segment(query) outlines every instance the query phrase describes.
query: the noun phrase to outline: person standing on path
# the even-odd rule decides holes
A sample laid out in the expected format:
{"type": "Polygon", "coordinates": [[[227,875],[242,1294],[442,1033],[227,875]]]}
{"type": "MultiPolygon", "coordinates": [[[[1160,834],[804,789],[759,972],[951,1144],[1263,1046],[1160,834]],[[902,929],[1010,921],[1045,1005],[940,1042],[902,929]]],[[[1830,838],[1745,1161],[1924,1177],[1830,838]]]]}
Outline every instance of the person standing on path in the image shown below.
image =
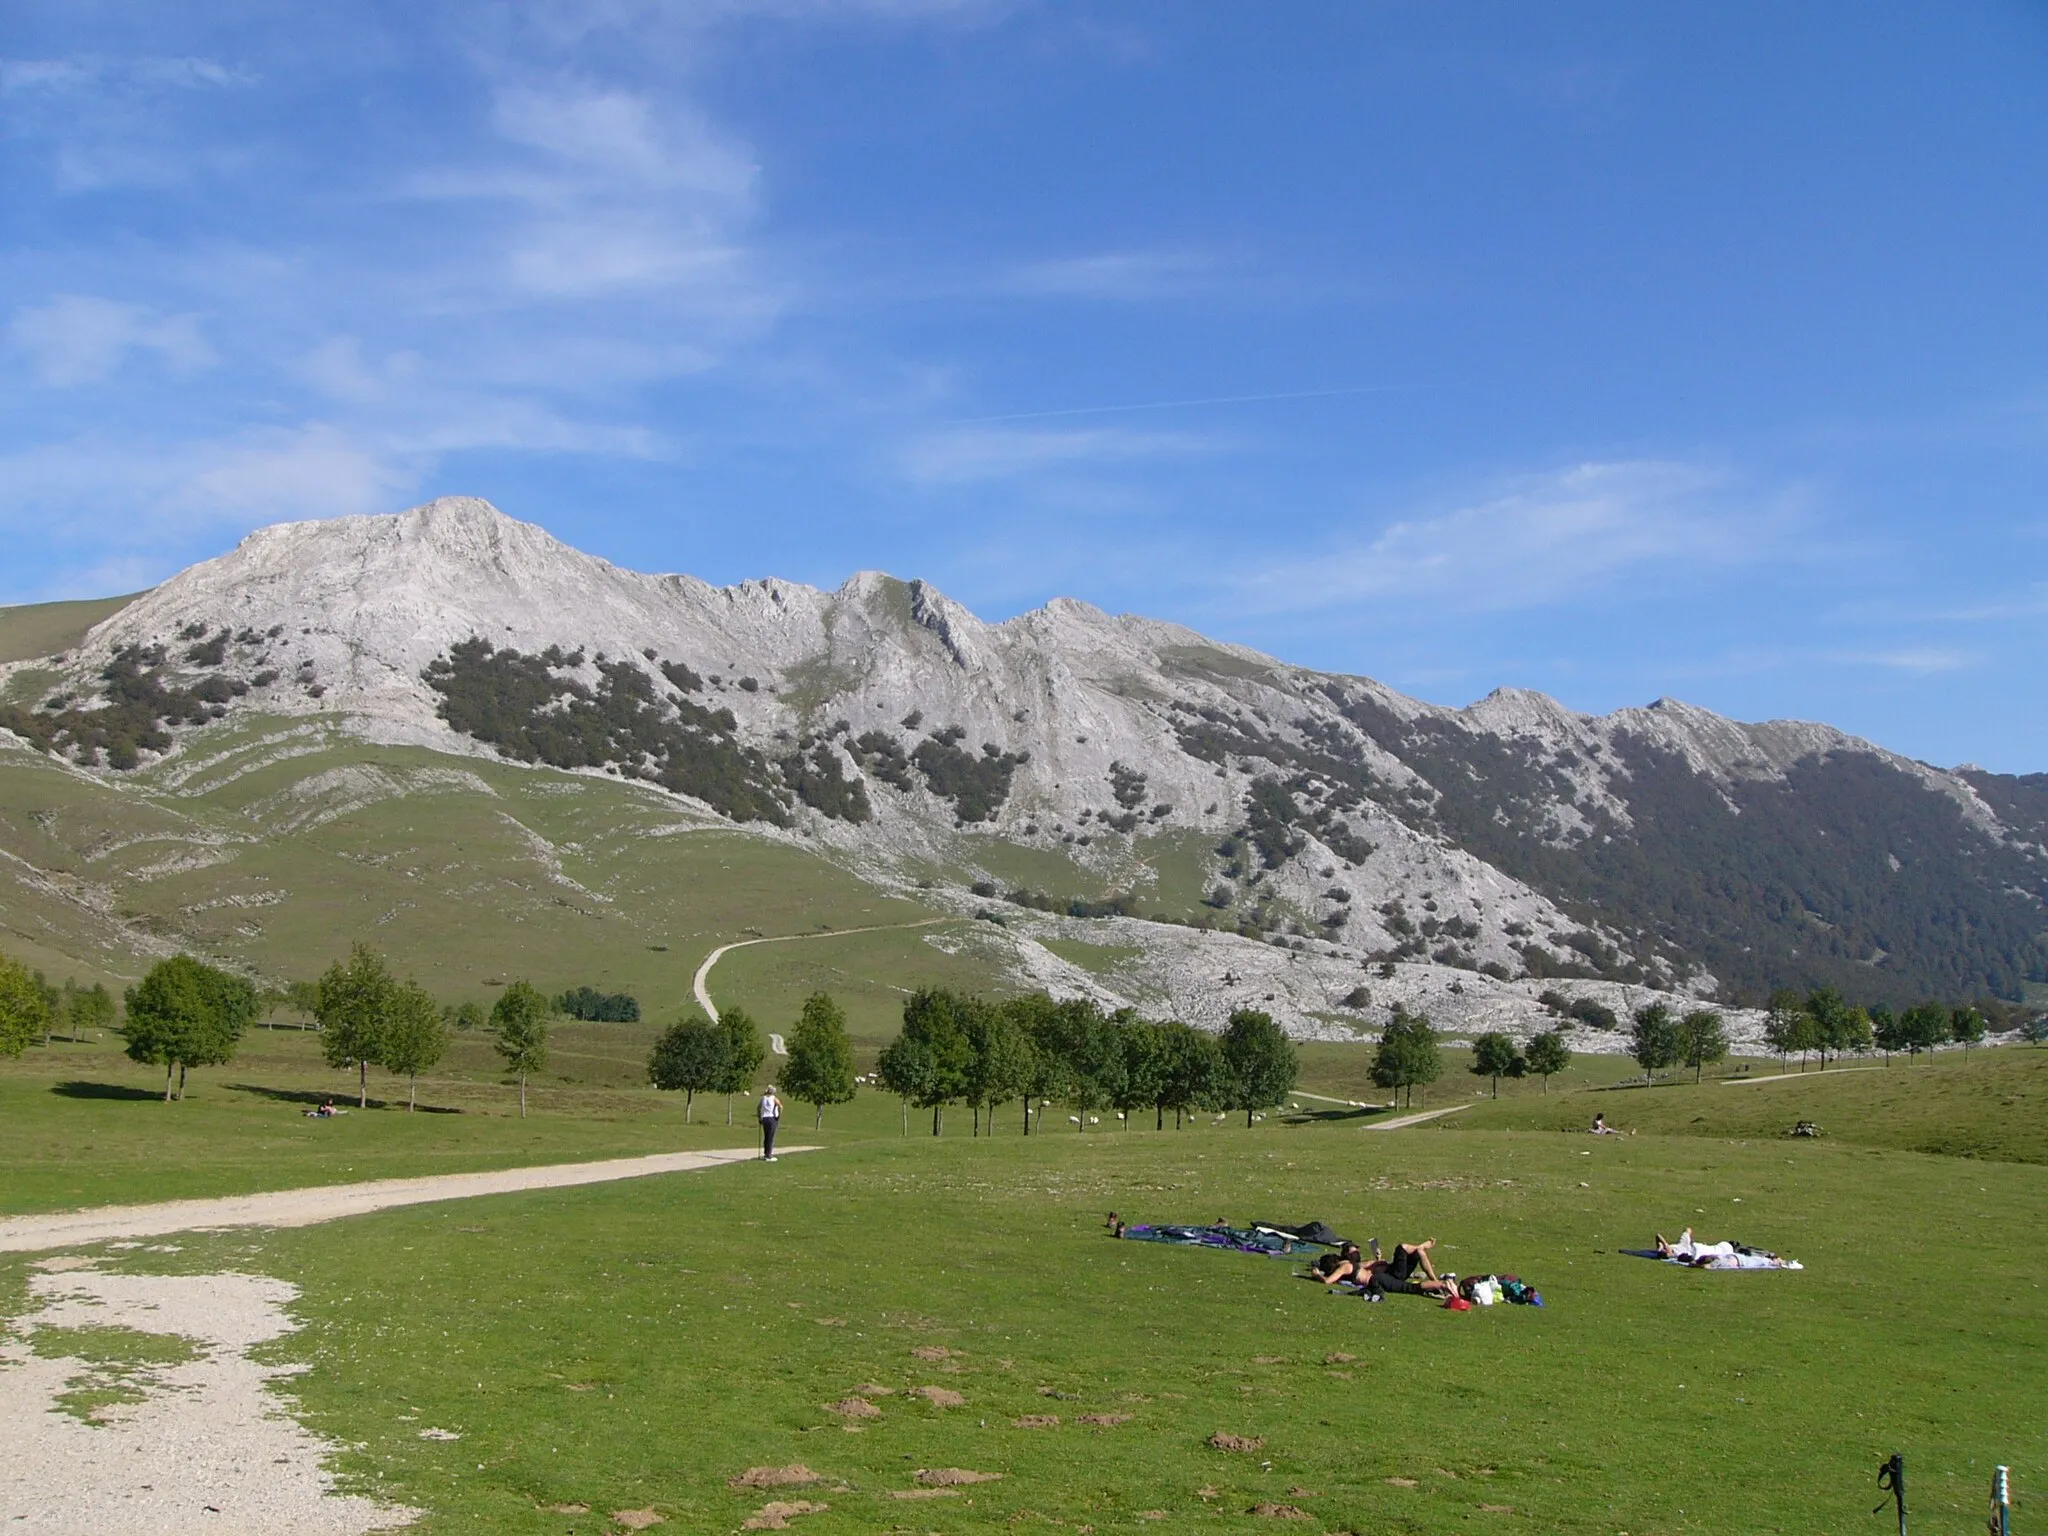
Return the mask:
{"type": "Polygon", "coordinates": [[[762,1131],[763,1160],[775,1161],[774,1143],[782,1111],[782,1106],[774,1087],[770,1084],[760,1101],[757,1112],[762,1131]]]}

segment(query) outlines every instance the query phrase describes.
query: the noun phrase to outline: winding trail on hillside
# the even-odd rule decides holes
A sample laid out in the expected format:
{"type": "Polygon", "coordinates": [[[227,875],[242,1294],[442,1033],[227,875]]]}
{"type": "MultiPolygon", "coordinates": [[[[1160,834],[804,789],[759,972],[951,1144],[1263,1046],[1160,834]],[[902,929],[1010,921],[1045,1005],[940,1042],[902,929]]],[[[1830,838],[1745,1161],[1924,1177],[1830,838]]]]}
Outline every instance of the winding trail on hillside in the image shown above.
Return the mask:
{"type": "Polygon", "coordinates": [[[1366,1124],[1364,1130],[1382,1132],[1407,1127],[1465,1111],[1471,1105],[1458,1105],[1450,1107],[1414,1113],[1380,1122],[1366,1124]]]}
{"type": "Polygon", "coordinates": [[[937,917],[913,922],[875,925],[857,928],[824,930],[797,934],[763,937],[737,941],[715,948],[700,965],[693,978],[693,993],[698,1004],[713,1023],[719,1022],[720,1016],[708,993],[708,979],[713,968],[722,957],[732,950],[758,945],[842,937],[873,932],[919,928],[963,921],[954,917],[937,917]]]}
{"type": "MultiPolygon", "coordinates": [[[[637,1157],[271,1191],[248,1195],[101,1208],[0,1219],[0,1252],[29,1252],[110,1241],[150,1238],[190,1230],[247,1227],[300,1227],[396,1207],[539,1189],[554,1189],[706,1168],[757,1159],[760,1154],[749,1147],[666,1153],[637,1157]]],[[[780,1155],[816,1150],[812,1147],[794,1146],[777,1150],[780,1155]]]]}

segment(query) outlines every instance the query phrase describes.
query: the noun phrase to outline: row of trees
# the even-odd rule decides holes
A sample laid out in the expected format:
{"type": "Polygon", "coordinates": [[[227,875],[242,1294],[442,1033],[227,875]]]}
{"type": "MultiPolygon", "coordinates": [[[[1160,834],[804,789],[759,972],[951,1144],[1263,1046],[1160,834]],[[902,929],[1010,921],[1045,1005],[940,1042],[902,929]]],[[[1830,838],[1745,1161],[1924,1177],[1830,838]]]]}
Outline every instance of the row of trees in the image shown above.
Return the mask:
{"type": "MultiPolygon", "coordinates": [[[[330,1066],[359,1072],[359,1107],[367,1107],[367,1069],[374,1064],[408,1079],[408,1110],[415,1108],[417,1076],[437,1064],[446,1050],[448,1024],[468,1025],[474,1021],[462,1010],[444,1010],[416,980],[397,981],[377,951],[358,942],[345,961],[336,961],[314,985],[310,1010],[320,1026],[322,1053],[330,1066]]],[[[508,983],[487,1017],[498,1053],[519,1082],[521,1118],[527,1115],[527,1076],[546,1067],[552,1001],[525,980],[508,983]]]]}
{"type": "MultiPolygon", "coordinates": [[[[687,1122],[696,1093],[723,1093],[727,1101],[727,1125],[732,1123],[732,1095],[750,1091],[765,1053],[758,1027],[743,1009],[727,1009],[715,1023],[696,1016],[671,1025],[658,1039],[648,1065],[649,1080],[659,1089],[684,1092],[687,1122]]],[[[857,1086],[852,1045],[845,1026],[845,1013],[827,993],[817,992],[806,999],[787,1041],[787,1061],[779,1071],[781,1092],[793,1100],[814,1106],[814,1124],[821,1124],[823,1107],[852,1100],[857,1086]]]]}
{"type": "MultiPolygon", "coordinates": [[[[1439,1034],[1425,1014],[1410,1013],[1397,1003],[1376,1047],[1370,1076],[1376,1086],[1394,1093],[1396,1100],[1412,1107],[1415,1088],[1425,1088],[1441,1076],[1443,1065],[1439,1034]]],[[[1550,1077],[1566,1069],[1573,1058],[1562,1026],[1533,1036],[1525,1046],[1499,1030],[1482,1034],[1473,1041],[1473,1059],[1468,1069],[1473,1075],[1490,1079],[1495,1098],[1500,1077],[1540,1076],[1546,1093],[1550,1077]]]]}
{"type": "Polygon", "coordinates": [[[1820,988],[1803,996],[1785,989],[1772,994],[1764,1030],[1766,1044],[1784,1060],[1794,1051],[1802,1055],[1802,1066],[1815,1054],[1824,1069],[1830,1056],[1877,1049],[1888,1058],[1897,1052],[1914,1056],[1947,1044],[1961,1044],[1966,1051],[1983,1040],[1990,1021],[1976,1006],[1948,1006],[1931,1000],[1898,1012],[1879,1004],[1866,1009],[1848,1003],[1836,989],[1820,988]]]}
{"type": "Polygon", "coordinates": [[[68,979],[61,989],[48,982],[42,971],[31,971],[20,963],[0,953],[0,1057],[16,1057],[39,1039],[47,1047],[56,1028],[62,1027],[71,1041],[81,1040],[86,1031],[107,1028],[115,1022],[116,1010],[112,995],[102,983],[83,989],[68,979]]]}
{"type": "Polygon", "coordinates": [[[877,1060],[875,1080],[902,1101],[905,1132],[910,1107],[932,1111],[932,1134],[941,1135],[947,1105],[969,1106],[978,1135],[985,1115],[992,1134],[998,1108],[1021,1100],[1026,1136],[1047,1103],[1060,1100],[1074,1106],[1076,1123],[1084,1128],[1091,1112],[1107,1109],[1129,1114],[1152,1106],[1158,1129],[1171,1109],[1178,1127],[1192,1110],[1244,1111],[1248,1126],[1256,1112],[1278,1105],[1293,1088],[1298,1068],[1294,1049],[1268,1014],[1246,1008],[1234,1012],[1220,1037],[1178,1022],[1143,1021],[1129,1008],[1109,1015],[1089,1000],[1057,1001],[1041,992],[999,1001],[927,987],[905,1002],[902,1030],[877,1060]]]}

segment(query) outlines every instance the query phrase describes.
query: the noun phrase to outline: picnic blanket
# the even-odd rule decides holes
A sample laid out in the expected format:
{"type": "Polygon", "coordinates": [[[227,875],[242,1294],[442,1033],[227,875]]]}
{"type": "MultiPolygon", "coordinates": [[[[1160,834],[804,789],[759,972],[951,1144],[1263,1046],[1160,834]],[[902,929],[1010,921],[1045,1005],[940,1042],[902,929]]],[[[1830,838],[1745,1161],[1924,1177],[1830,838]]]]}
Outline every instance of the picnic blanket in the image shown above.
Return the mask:
{"type": "Polygon", "coordinates": [[[1622,1249],[1624,1254],[1692,1269],[1735,1270],[1803,1270],[1802,1263],[1738,1244],[1720,1243],[1695,1246],[1694,1256],[1690,1259],[1679,1254],[1665,1255],[1654,1249],[1622,1249]]]}
{"type": "Polygon", "coordinates": [[[1122,1234],[1125,1240],[1163,1243],[1280,1256],[1292,1254],[1304,1245],[1271,1229],[1211,1226],[1145,1225],[1127,1225],[1122,1234]]]}

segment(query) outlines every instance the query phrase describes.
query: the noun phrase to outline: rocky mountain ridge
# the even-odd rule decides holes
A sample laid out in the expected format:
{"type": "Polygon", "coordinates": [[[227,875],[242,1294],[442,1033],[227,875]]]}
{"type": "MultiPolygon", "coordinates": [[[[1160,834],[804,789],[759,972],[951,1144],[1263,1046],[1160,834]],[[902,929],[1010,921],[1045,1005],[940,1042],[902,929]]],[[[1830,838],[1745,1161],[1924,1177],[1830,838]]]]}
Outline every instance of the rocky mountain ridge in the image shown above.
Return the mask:
{"type": "Polygon", "coordinates": [[[1672,700],[1589,718],[1526,690],[1501,689],[1461,711],[1415,701],[1368,679],[1307,671],[1178,626],[1061,600],[993,626],[924,583],[861,572],[832,593],[772,579],[727,586],[621,570],[475,500],[451,497],[398,515],[272,526],[135,600],[62,657],[0,670],[56,680],[45,697],[0,714],[0,726],[105,775],[171,753],[214,720],[247,713],[338,718],[369,739],[500,756],[652,783],[769,837],[802,840],[884,882],[939,864],[977,875],[975,890],[1060,909],[1083,883],[1123,895],[1110,911],[1158,914],[1163,849],[1199,874],[1202,902],[1171,914],[1357,964],[1437,965],[1487,983],[1569,977],[1757,1000],[1771,985],[1832,983],[1861,996],[2010,994],[2047,976],[2048,794],[2030,778],[1939,771],[1818,724],[1742,724],[1672,700]],[[1076,871],[1070,889],[1031,890],[999,873],[1004,848],[1058,855],[1076,871]]]}

